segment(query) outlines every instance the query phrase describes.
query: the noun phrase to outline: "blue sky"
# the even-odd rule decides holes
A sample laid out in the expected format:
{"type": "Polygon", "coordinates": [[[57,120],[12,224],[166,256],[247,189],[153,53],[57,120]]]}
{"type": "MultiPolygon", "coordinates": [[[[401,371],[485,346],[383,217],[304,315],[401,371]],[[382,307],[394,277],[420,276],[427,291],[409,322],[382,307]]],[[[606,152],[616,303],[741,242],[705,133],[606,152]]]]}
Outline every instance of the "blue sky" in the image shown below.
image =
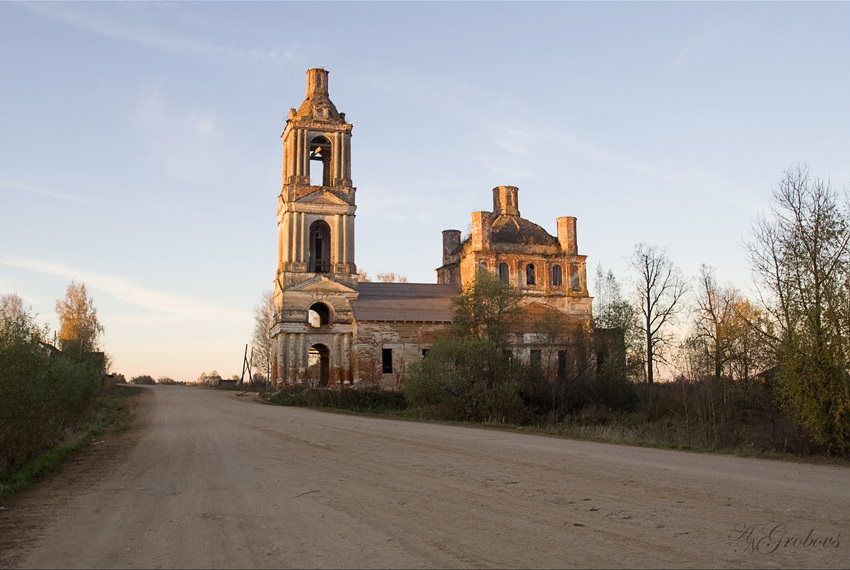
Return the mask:
{"type": "Polygon", "coordinates": [[[716,267],[719,281],[750,289],[744,243],[758,214],[768,209],[771,187],[798,161],[839,189],[850,183],[850,2],[260,2],[28,3],[1,1],[0,6],[0,294],[15,292],[55,331],[55,305],[72,279],[86,282],[106,330],[103,343],[119,373],[189,380],[215,368],[225,376],[241,372],[242,352],[253,328],[253,309],[273,279],[276,260],[276,201],[281,177],[281,135],[288,110],[303,101],[308,67],[329,69],[331,98],[354,126],[352,166],[357,195],[356,262],[371,275],[392,270],[418,282],[435,282],[443,229],[468,229],[471,211],[491,209],[493,186],[518,185],[521,214],[555,233],[555,217],[577,216],[579,252],[588,255],[589,275],[599,263],[613,270],[628,290],[627,256],[639,241],[663,247],[686,275],[695,276],[702,262],[716,267]]]}

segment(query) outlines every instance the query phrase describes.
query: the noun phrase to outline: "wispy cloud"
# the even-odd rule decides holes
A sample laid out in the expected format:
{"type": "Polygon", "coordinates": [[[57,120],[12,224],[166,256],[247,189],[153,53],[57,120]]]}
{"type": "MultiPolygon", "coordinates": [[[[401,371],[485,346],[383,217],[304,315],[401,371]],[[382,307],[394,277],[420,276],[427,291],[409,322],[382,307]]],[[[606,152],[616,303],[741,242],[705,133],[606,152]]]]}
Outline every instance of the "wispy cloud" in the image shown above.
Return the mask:
{"type": "MultiPolygon", "coordinates": [[[[709,192],[738,206],[751,208],[739,197],[747,195],[729,181],[708,170],[673,168],[662,159],[641,158],[617,151],[601,141],[593,140],[571,128],[568,117],[560,115],[547,106],[541,110],[525,102],[445,76],[394,70],[382,70],[365,74],[366,80],[377,89],[398,93],[416,105],[425,105],[455,119],[467,132],[467,138],[476,138],[472,133],[481,133],[485,138],[478,139],[476,160],[496,176],[516,181],[531,178],[549,165],[536,162],[537,156],[568,156],[594,163],[608,169],[622,170],[655,180],[671,188],[688,188],[703,193],[709,192]]],[[[716,42],[735,30],[739,23],[729,23],[706,32],[681,54],[681,66],[686,58],[711,43],[716,42]]]]}
{"type": "Polygon", "coordinates": [[[123,2],[70,3],[62,2],[31,2],[18,5],[45,18],[114,39],[143,45],[170,53],[230,61],[236,63],[287,64],[297,59],[295,51],[289,49],[269,48],[246,48],[211,43],[167,30],[163,24],[150,23],[153,18],[160,17],[162,22],[173,20],[173,15],[166,12],[181,8],[179,4],[156,2],[127,3],[123,2]]]}
{"type": "Polygon", "coordinates": [[[102,200],[97,199],[86,196],[82,196],[43,188],[29,184],[23,184],[16,182],[10,182],[6,180],[0,180],[0,191],[9,192],[19,192],[40,195],[75,202],[89,204],[105,204],[102,200]]]}
{"type": "Polygon", "coordinates": [[[211,112],[198,109],[176,109],[169,104],[159,85],[150,85],[139,97],[132,122],[147,145],[151,160],[177,180],[198,183],[209,183],[219,179],[224,156],[224,135],[217,116],[211,112]]]}
{"type": "Polygon", "coordinates": [[[377,72],[367,72],[363,78],[377,89],[400,93],[416,105],[435,109],[461,124],[485,129],[489,134],[489,142],[496,147],[513,155],[525,155],[529,153],[539,132],[528,128],[527,119],[533,115],[533,110],[523,103],[494,92],[445,76],[407,71],[383,71],[377,72]]]}
{"type": "Polygon", "coordinates": [[[139,285],[132,280],[125,277],[72,267],[57,262],[5,255],[0,260],[0,264],[56,277],[84,282],[88,287],[102,291],[121,301],[161,314],[210,318],[215,319],[238,319],[251,318],[247,313],[223,308],[169,293],[155,290],[139,285]]]}
{"type": "Polygon", "coordinates": [[[739,29],[743,28],[744,23],[740,21],[726,22],[719,25],[715,25],[692,37],[681,47],[674,57],[671,63],[671,70],[675,73],[698,60],[706,57],[717,51],[729,41],[730,37],[739,29]]]}
{"type": "MultiPolygon", "coordinates": [[[[445,77],[401,71],[369,74],[366,79],[376,87],[387,91],[402,92],[404,96],[418,103],[436,109],[459,122],[486,131],[490,144],[511,156],[520,158],[526,166],[529,158],[537,148],[558,146],[597,162],[632,169],[636,169],[633,162],[606,149],[597,143],[583,138],[570,130],[566,119],[552,112],[549,106],[544,113],[526,103],[483,88],[477,87],[445,77]]],[[[510,168],[503,163],[500,168],[510,168]]]]}

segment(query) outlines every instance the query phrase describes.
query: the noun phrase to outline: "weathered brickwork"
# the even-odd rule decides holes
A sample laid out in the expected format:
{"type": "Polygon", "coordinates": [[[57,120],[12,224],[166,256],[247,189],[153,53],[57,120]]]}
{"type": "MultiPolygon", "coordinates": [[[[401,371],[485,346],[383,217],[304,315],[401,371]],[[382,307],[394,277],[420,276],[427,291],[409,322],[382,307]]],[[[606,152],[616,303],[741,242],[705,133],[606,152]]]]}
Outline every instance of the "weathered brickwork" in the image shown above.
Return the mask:
{"type": "Polygon", "coordinates": [[[278,262],[274,285],[276,322],[272,329],[273,347],[272,381],[278,386],[300,383],[332,387],[360,384],[400,387],[410,364],[419,360],[451,321],[451,300],[482,268],[491,271],[521,291],[528,318],[511,333],[514,356],[562,369],[575,359],[569,346],[551,343],[533,330],[533,320],[552,308],[567,316],[567,334],[578,339],[589,324],[592,300],[587,291],[586,256],[578,254],[575,217],[557,217],[557,236],[520,216],[517,187],[503,185],[493,189],[493,211],[472,212],[471,234],[464,240],[458,230],[443,231],[443,265],[436,270],[438,284],[358,283],[354,244],[355,194],[351,176],[351,125],[331,101],[328,92],[328,72],[320,68],[307,71],[307,92],[299,110],[290,109],[283,135],[283,182],[278,205],[278,262]]]}
{"type": "Polygon", "coordinates": [[[359,382],[375,384],[388,388],[399,387],[403,381],[407,369],[410,364],[421,360],[426,350],[432,346],[438,333],[445,330],[446,324],[402,322],[382,322],[366,321],[357,323],[356,327],[358,340],[355,346],[355,360],[358,366],[357,375],[359,382]]]}

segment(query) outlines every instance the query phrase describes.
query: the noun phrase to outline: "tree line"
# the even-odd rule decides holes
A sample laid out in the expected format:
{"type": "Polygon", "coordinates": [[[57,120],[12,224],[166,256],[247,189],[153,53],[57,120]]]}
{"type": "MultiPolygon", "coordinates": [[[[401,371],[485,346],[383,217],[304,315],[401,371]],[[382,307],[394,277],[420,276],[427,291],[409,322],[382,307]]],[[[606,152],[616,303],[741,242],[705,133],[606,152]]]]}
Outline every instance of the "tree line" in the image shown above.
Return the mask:
{"type": "Polygon", "coordinates": [[[772,192],[770,211],[756,220],[746,249],[757,290],[752,300],[734,286],[718,284],[713,268],[703,265],[693,285],[687,282],[663,250],[643,244],[636,245],[630,259],[636,287],[633,301],[624,299],[613,273],[598,268],[594,317],[597,327],[620,327],[626,334],[630,379],[653,384],[659,363],[667,366],[679,381],[759,381],[770,385],[776,404],[812,441],[837,454],[850,452],[850,201],[847,190],[836,192],[828,181],[812,177],[804,164],[787,170],[772,192]]]}

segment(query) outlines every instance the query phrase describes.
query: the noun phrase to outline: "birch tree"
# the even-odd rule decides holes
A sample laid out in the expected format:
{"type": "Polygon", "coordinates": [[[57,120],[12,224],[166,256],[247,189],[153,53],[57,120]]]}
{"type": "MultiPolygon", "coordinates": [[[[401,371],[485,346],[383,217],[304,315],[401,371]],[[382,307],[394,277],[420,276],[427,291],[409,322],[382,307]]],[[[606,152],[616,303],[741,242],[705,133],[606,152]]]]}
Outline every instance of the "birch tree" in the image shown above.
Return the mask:
{"type": "Polygon", "coordinates": [[[89,297],[85,284],[72,281],[67,289],[65,298],[56,302],[56,310],[59,321],[59,339],[63,350],[77,351],[79,354],[96,351],[98,347],[97,339],[104,329],[98,318],[93,299],[89,297]]]}
{"type": "Polygon", "coordinates": [[[253,368],[263,373],[268,381],[271,367],[272,355],[272,340],[270,334],[271,328],[275,322],[275,317],[273,295],[272,290],[267,290],[262,293],[261,300],[254,308],[255,323],[252,340],[253,342],[253,368]]]}

